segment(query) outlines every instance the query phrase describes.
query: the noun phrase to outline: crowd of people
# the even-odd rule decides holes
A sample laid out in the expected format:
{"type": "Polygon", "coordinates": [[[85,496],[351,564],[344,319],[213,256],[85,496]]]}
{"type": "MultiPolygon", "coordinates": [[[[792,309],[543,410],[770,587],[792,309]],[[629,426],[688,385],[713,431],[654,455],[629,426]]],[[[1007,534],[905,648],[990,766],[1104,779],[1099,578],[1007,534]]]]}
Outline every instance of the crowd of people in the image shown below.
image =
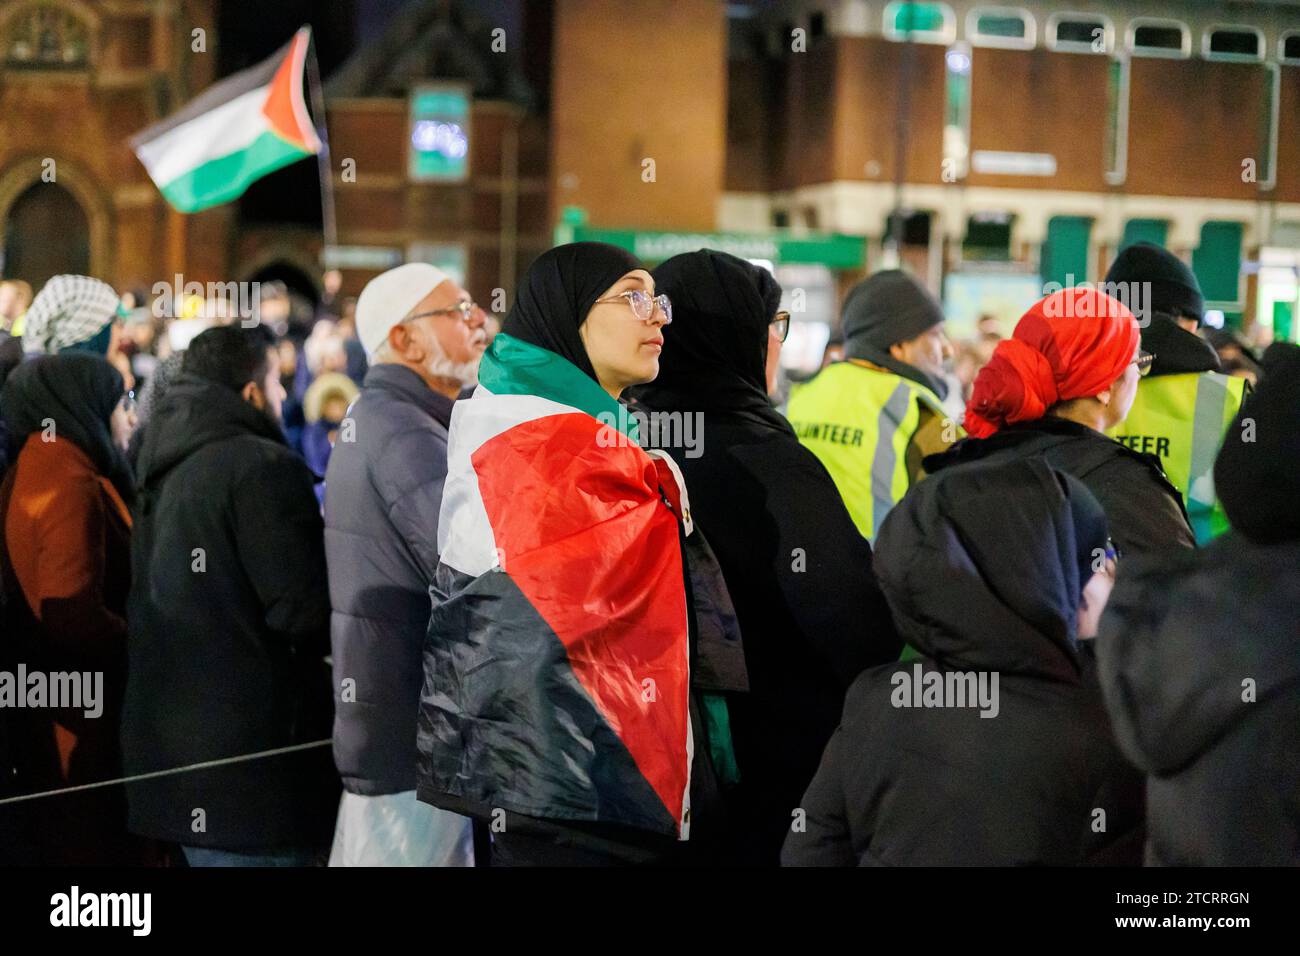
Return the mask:
{"type": "Polygon", "coordinates": [[[1141,316],[1100,288],[1063,288],[1031,306],[1007,339],[986,327],[972,348],[953,347],[937,299],[905,271],[881,270],[856,285],[842,303],[842,354],[777,405],[780,348],[792,321],[771,271],[710,249],[676,256],[650,270],[624,249],[586,242],[554,247],[533,262],[500,324],[436,266],[410,262],[373,278],[355,301],[341,299],[335,274],[318,309],[269,284],[251,322],[229,303],[183,297],[164,308],[87,276],[55,276],[35,295],[19,282],[0,283],[0,853],[7,863],[223,866],[1297,864],[1300,844],[1300,347],[1278,342],[1259,358],[1208,334],[1195,274],[1163,248],[1138,243],[1118,255],[1103,289],[1143,288],[1141,316]],[[19,675],[99,675],[102,706],[32,697],[19,675]]]}

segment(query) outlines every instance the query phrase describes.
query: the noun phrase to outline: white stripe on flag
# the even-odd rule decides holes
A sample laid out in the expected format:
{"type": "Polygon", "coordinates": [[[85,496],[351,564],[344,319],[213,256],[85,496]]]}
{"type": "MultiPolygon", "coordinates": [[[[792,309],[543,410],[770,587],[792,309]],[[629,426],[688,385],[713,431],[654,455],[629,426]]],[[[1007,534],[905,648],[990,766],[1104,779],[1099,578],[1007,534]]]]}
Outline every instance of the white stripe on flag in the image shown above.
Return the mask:
{"type": "Polygon", "coordinates": [[[262,110],[269,93],[269,85],[248,92],[141,145],[136,153],[160,189],[207,162],[245,149],[270,128],[262,110]]]}
{"type": "Polygon", "coordinates": [[[579,409],[536,396],[493,394],[480,384],[470,399],[455,402],[449,433],[447,480],[444,487],[438,527],[439,560],[461,573],[476,577],[499,565],[494,533],[488,518],[470,456],[486,442],[523,423],[551,415],[582,413],[579,409]]]}

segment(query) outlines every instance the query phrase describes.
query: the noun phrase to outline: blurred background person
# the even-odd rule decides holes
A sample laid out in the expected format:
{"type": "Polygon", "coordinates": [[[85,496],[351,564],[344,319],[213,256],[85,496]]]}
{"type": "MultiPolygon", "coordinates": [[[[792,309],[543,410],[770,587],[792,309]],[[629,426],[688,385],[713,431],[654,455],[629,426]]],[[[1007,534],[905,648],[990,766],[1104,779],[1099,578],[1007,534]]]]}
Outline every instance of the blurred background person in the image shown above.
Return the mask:
{"type": "Polygon", "coordinates": [[[858,529],[869,540],[873,540],[889,510],[921,475],[922,457],[946,449],[959,437],[957,428],[943,408],[945,362],[953,352],[944,330],[942,307],[917,280],[897,269],[877,273],[850,290],[842,308],[846,361],[828,365],[809,382],[792,390],[787,414],[801,442],[819,458],[832,477],[858,529]]]}
{"type": "Polygon", "coordinates": [[[1243,379],[1252,385],[1256,384],[1260,378],[1261,368],[1255,352],[1245,338],[1231,329],[1211,329],[1204,329],[1205,338],[1215,350],[1218,356],[1222,370],[1225,374],[1243,379]]]}
{"type": "MultiPolygon", "coordinates": [[[[323,478],[325,474],[338,431],[349,406],[361,390],[348,376],[337,372],[328,372],[314,380],[304,397],[304,409],[305,425],[302,437],[303,455],[312,473],[323,478]]],[[[324,483],[317,483],[317,495],[323,504],[324,483]]]]}
{"type": "Polygon", "coordinates": [[[326,475],[325,536],[332,607],[331,628],[335,698],[334,758],[344,783],[330,865],[472,865],[475,860],[469,819],[416,800],[416,718],[423,679],[423,647],[430,614],[430,590],[438,564],[439,515],[447,472],[447,439],[453,403],[463,388],[474,383],[486,341],[483,313],[454,281],[432,265],[409,262],[368,282],[357,305],[358,330],[374,361],[349,415],[350,439],[336,443],[326,475]]]}
{"type": "Polygon", "coordinates": [[[704,251],[672,257],[653,271],[656,290],[668,295],[674,306],[672,325],[666,325],[658,378],[633,390],[640,407],[661,417],[657,438],[682,469],[695,519],[716,553],[740,625],[749,687],[746,693],[721,696],[714,710],[729,719],[737,764],[728,799],[734,863],[776,865],[794,810],[839,719],[845,690],[863,668],[897,658],[901,643],[873,575],[871,548],[853,524],[828,473],[768,400],[768,387],[790,317],[778,311],[782,290],[768,270],[725,253],[704,251]],[[700,454],[673,442],[666,422],[697,416],[696,432],[704,438],[700,454]]]}
{"type": "Polygon", "coordinates": [[[1227,529],[1227,520],[1214,494],[1213,464],[1225,432],[1240,408],[1248,384],[1244,378],[1221,374],[1219,358],[1207,341],[1196,334],[1205,313],[1199,282],[1189,267],[1165,249],[1142,241],[1122,250],[1105,277],[1106,288],[1115,288],[1129,302],[1142,302],[1146,310],[1141,331],[1141,348],[1153,356],[1148,374],[1140,379],[1134,402],[1126,418],[1107,433],[1132,449],[1158,456],[1167,478],[1181,493],[1197,543],[1204,544],[1227,529]]]}
{"type": "Polygon", "coordinates": [[[21,337],[23,333],[23,318],[32,301],[33,293],[30,284],[22,280],[8,279],[0,282],[0,337],[7,335],[21,337]]]}
{"type": "Polygon", "coordinates": [[[57,354],[66,350],[90,352],[104,357],[108,356],[118,318],[119,297],[110,285],[92,277],[77,275],[56,275],[47,282],[33,301],[26,314],[23,333],[23,347],[26,354],[57,354]]]}
{"type": "Polygon", "coordinates": [[[1105,514],[1082,481],[1031,458],[947,471],[918,484],[890,514],[877,541],[877,573],[902,635],[920,653],[915,663],[883,665],[862,674],[849,692],[841,723],[802,802],[808,826],[787,836],[782,860],[786,865],[890,866],[1139,864],[1143,777],[1120,754],[1107,719],[1090,644],[1113,582],[1105,514]],[[963,703],[940,693],[934,706],[921,706],[924,674],[983,682],[983,697],[972,683],[963,703]]]}
{"type": "MultiPolygon", "coordinates": [[[[127,602],[133,481],[124,453],[132,423],[122,401],[126,393],[120,374],[99,355],[73,352],[34,358],[20,365],[7,380],[0,402],[14,442],[21,450],[0,488],[0,518],[3,522],[0,577],[4,585],[6,659],[24,663],[30,671],[94,673],[102,683],[96,708],[18,709],[7,715],[21,788],[31,793],[119,778],[122,768],[119,735],[126,670],[127,602]]],[[[146,861],[147,844],[127,835],[125,797],[118,786],[34,801],[16,811],[26,815],[37,856],[15,863],[132,865],[146,861]]]]}
{"type": "MultiPolygon", "coordinates": [[[[123,724],[123,751],[129,776],[327,740],[332,717],[327,664],[329,611],[322,524],[309,470],[286,446],[277,420],[282,398],[276,352],[266,330],[233,325],[210,328],[190,342],[181,370],[153,411],[140,455],[132,557],[128,683],[123,724]]],[[[132,832],[180,844],[192,866],[305,865],[323,861],[338,795],[338,781],[326,745],[140,781],[126,785],[132,832]]]]}
{"type": "Polygon", "coordinates": [[[1103,621],[1097,649],[1108,707],[1124,752],[1147,774],[1147,864],[1181,866],[1300,866],[1300,574],[1300,388],[1300,350],[1292,346],[1276,354],[1276,362],[1232,424],[1215,463],[1214,479],[1232,529],[1207,548],[1125,566],[1103,621]]]}
{"type": "Polygon", "coordinates": [[[1068,288],[1040,300],[1017,322],[1012,338],[999,343],[990,362],[979,373],[963,424],[971,435],[946,452],[926,458],[924,468],[931,473],[956,465],[1036,457],[1082,480],[1106,511],[1111,534],[1123,555],[1196,547],[1178,490],[1167,480],[1156,456],[1131,450],[1104,433],[1125,420],[1141,378],[1152,358],[1141,350],[1137,320],[1122,302],[1086,288],[1068,288]]]}

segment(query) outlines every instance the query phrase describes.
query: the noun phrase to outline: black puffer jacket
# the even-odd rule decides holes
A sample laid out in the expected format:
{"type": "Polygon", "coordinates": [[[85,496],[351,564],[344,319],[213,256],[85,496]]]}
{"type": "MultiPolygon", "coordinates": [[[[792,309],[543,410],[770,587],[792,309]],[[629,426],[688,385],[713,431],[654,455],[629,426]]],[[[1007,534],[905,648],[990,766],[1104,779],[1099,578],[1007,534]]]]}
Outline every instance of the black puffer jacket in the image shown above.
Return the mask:
{"type": "Polygon", "coordinates": [[[1180,493],[1167,481],[1157,456],[1136,452],[1089,427],[1067,420],[1050,416],[1005,427],[985,439],[965,438],[945,452],[925,458],[923,465],[929,474],[949,467],[976,462],[1001,463],[1021,459],[1041,459],[1050,466],[1078,478],[1098,500],[1106,514],[1111,536],[1124,555],[1152,554],[1196,547],[1180,493]]]}
{"type": "Polygon", "coordinates": [[[1073,635],[1081,584],[1080,562],[1106,534],[1096,505],[1080,482],[1035,461],[950,470],[915,486],[887,518],[876,545],[876,570],[903,638],[921,655],[917,660],[880,666],[864,672],[849,691],[842,721],[803,800],[806,828],[794,827],[784,846],[785,865],[1003,865],[1137,862],[1140,856],[1141,775],[1124,761],[1113,742],[1087,647],[1078,651],[1073,635]],[[976,675],[966,706],[916,706],[927,681],[954,679],[957,673],[976,675]]]}
{"type": "MultiPolygon", "coordinates": [[[[128,776],[330,738],[331,713],[327,667],[329,610],[321,522],[308,468],[285,444],[277,425],[231,390],[182,372],[155,410],[141,454],[132,540],[132,587],[128,604],[128,676],[123,729],[123,756],[128,776]]],[[[327,841],[339,795],[328,745],[285,755],[159,777],[127,786],[130,824],[136,833],[190,845],[241,851],[319,845],[327,841]]]]}
{"type": "Polygon", "coordinates": [[[335,706],[334,757],[347,790],[369,796],[415,790],[416,720],[423,677],[423,643],[431,609],[429,591],[437,566],[438,517],[446,475],[447,431],[453,401],[432,391],[412,369],[381,363],[368,371],[363,392],[349,411],[354,441],[338,441],[331,456],[326,477],[325,540],[329,569],[335,706]],[[347,696],[339,694],[345,680],[352,680],[347,696]]]}

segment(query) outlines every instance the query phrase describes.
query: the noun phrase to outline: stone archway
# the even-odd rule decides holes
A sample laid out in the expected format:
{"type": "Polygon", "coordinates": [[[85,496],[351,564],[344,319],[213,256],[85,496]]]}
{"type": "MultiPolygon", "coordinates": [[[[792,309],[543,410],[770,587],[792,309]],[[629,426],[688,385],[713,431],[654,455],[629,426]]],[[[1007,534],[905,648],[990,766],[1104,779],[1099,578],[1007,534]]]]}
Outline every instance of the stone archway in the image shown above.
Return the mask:
{"type": "Polygon", "coordinates": [[[90,269],[89,219],[72,192],[54,183],[35,183],[18,195],[9,208],[4,225],[4,277],[26,280],[34,289],[40,289],[49,278],[60,273],[86,274],[90,269]]]}
{"type": "Polygon", "coordinates": [[[59,271],[59,262],[84,264],[79,271],[112,282],[111,218],[110,207],[102,192],[76,164],[59,159],[52,168],[45,157],[29,157],[12,165],[0,175],[0,239],[3,243],[4,277],[26,278],[36,290],[49,276],[32,278],[13,275],[11,243],[18,244],[19,261],[27,260],[39,273],[52,265],[59,271]],[[35,236],[16,234],[24,223],[38,232],[35,236]],[[72,219],[58,222],[57,215],[62,209],[72,219]],[[52,218],[56,228],[50,231],[44,224],[52,218]]]}

